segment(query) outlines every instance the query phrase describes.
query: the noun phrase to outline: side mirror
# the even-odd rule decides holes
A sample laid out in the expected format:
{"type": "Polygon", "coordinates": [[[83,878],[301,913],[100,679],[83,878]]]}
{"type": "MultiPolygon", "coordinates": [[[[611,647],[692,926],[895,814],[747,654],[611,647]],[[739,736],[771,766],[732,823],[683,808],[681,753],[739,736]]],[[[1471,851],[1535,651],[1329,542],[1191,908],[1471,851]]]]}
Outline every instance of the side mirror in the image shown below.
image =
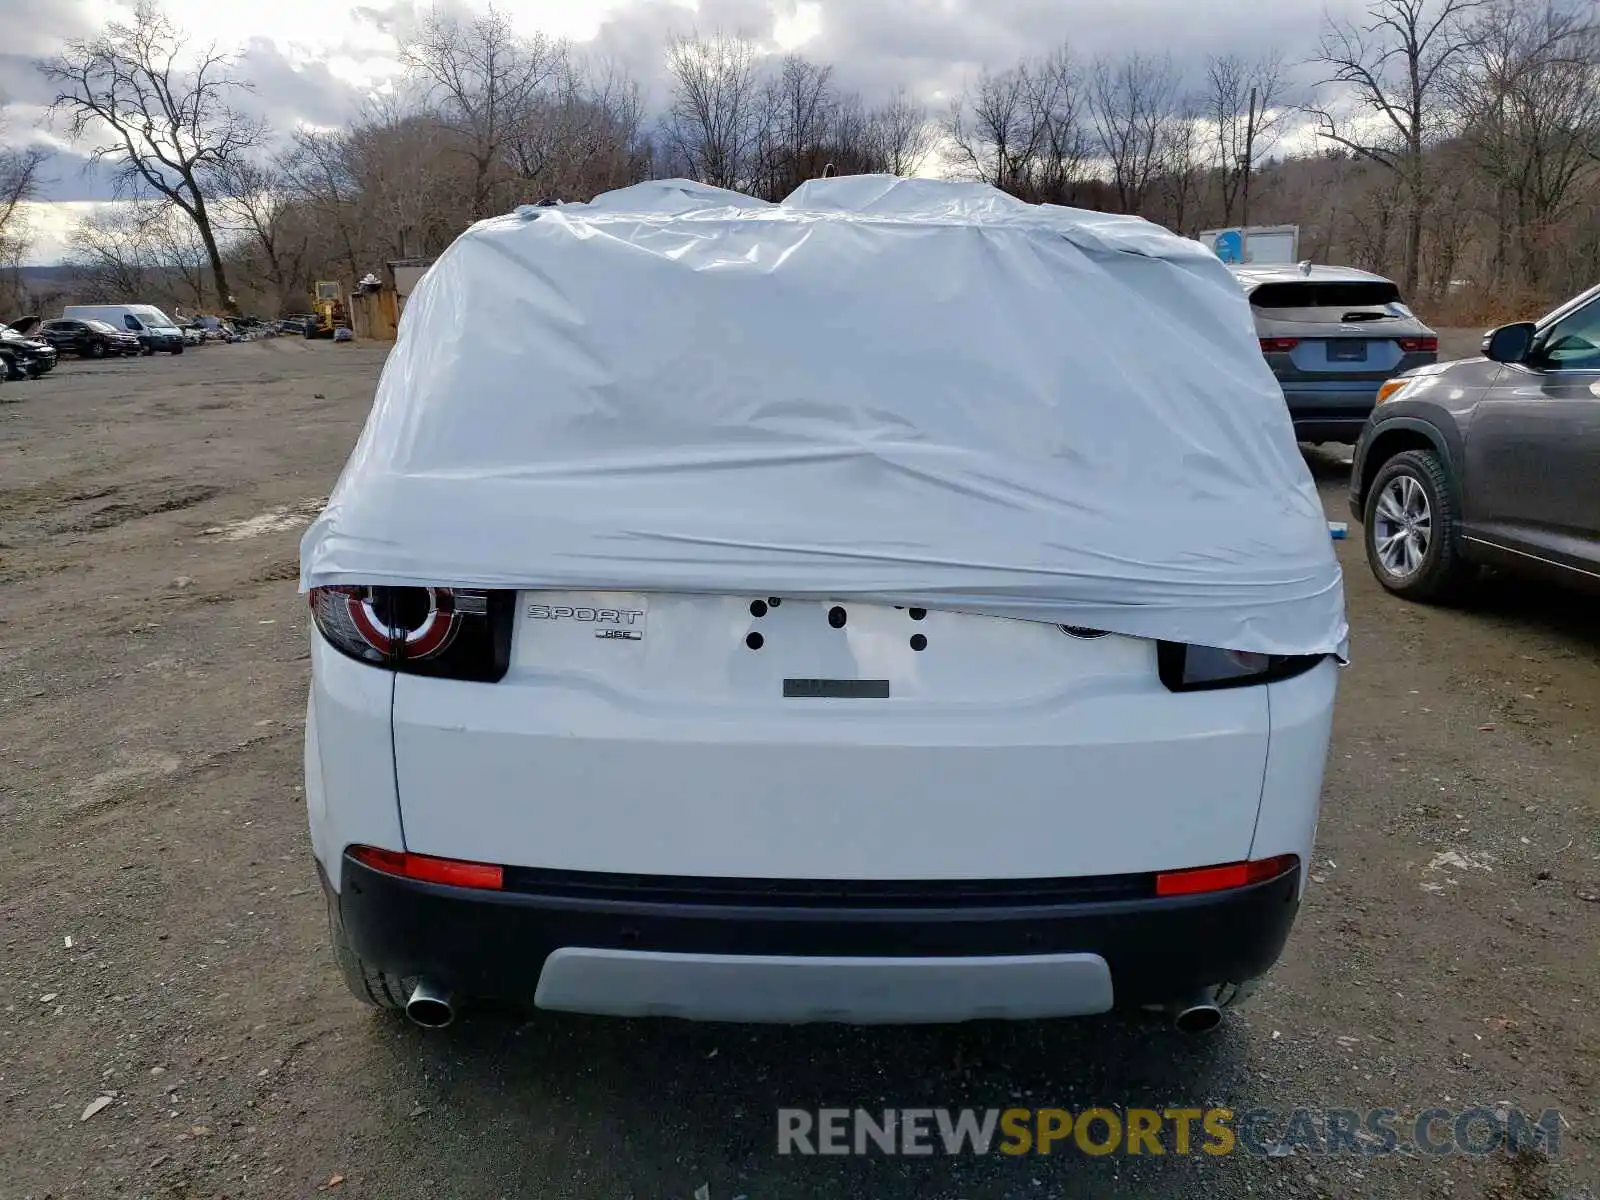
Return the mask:
{"type": "Polygon", "coordinates": [[[1526,360],[1532,348],[1536,327],[1532,322],[1522,322],[1502,326],[1490,331],[1483,340],[1482,349],[1485,357],[1493,361],[1503,363],[1519,363],[1526,360]]]}

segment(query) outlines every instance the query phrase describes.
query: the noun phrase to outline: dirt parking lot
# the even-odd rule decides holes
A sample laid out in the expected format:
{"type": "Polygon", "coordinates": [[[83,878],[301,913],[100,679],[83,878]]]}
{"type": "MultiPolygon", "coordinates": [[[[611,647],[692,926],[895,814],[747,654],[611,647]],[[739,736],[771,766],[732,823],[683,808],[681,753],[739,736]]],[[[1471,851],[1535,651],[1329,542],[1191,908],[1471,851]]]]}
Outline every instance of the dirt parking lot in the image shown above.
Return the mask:
{"type": "MultiPolygon", "coordinates": [[[[298,534],[333,483],[369,406],[381,349],[284,341],[207,348],[178,358],[65,365],[45,381],[0,388],[0,1199],[127,1197],[696,1197],[987,1197],[1172,1196],[1593,1197],[1600,1168],[1600,630],[1592,601],[1510,581],[1489,581],[1463,609],[1417,608],[1380,593],[1353,538],[1338,545],[1347,578],[1354,660],[1343,677],[1312,886],[1285,958],[1253,1001],[1210,1038],[1186,1040],[1158,1023],[1123,1019],[931,1029],[764,1029],[486,1014],[434,1034],[378,1017],[349,999],[326,952],[324,914],[305,831],[300,775],[309,624],[296,587],[298,534]],[[776,1108],[1013,1106],[1375,1107],[1560,1109],[1558,1157],[1282,1154],[808,1159],[776,1155],[776,1108]]],[[[1310,452],[1332,519],[1345,519],[1341,455],[1310,452]]]]}

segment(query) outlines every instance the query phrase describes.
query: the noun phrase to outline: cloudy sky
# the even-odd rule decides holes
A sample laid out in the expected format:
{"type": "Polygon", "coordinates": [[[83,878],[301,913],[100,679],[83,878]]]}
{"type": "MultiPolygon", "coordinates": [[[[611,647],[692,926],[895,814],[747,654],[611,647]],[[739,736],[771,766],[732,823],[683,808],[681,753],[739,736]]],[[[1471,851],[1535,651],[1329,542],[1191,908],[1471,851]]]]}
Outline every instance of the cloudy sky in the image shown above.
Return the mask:
{"type": "MultiPolygon", "coordinates": [[[[939,109],[983,66],[999,67],[1067,41],[1082,55],[1169,51],[1181,65],[1198,64],[1207,53],[1236,52],[1250,56],[1275,47],[1293,64],[1313,50],[1324,13],[1358,11],[1361,0],[1136,0],[498,0],[496,7],[522,28],[564,37],[631,70],[659,105],[664,47],[672,32],[720,29],[744,33],[776,51],[793,49],[834,66],[840,86],[873,99],[903,84],[939,109]]],[[[167,0],[168,12],[196,40],[239,49],[243,75],[256,85],[256,102],[278,131],[301,124],[334,125],[344,120],[365,94],[396,72],[395,34],[415,18],[417,4],[389,0],[344,5],[335,0],[266,0],[248,5],[208,0],[167,0]]],[[[44,263],[60,258],[63,231],[90,205],[111,198],[106,182],[45,118],[51,92],[32,64],[74,38],[91,35],[120,13],[109,0],[56,0],[23,8],[23,0],[0,0],[0,10],[10,15],[0,47],[0,94],[7,102],[6,142],[45,144],[55,151],[46,171],[44,203],[32,213],[38,237],[32,259],[44,263]]],[[[485,7],[484,0],[455,0],[451,7],[485,7]]]]}

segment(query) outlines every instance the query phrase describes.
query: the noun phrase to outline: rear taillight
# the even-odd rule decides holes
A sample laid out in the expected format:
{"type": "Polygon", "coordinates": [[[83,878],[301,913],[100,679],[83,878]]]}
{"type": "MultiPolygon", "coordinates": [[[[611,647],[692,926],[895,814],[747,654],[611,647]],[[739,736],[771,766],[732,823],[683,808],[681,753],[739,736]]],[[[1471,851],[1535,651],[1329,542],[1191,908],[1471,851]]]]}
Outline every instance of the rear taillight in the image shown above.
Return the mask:
{"type": "Polygon", "coordinates": [[[1299,867],[1299,861],[1296,855],[1286,854],[1267,859],[1158,873],[1155,882],[1156,896],[1176,896],[1209,893],[1247,886],[1276,878],[1299,867]]]}
{"type": "Polygon", "coordinates": [[[1289,678],[1309,670],[1322,660],[1323,655],[1272,655],[1163,641],[1158,644],[1157,660],[1160,679],[1168,689],[1175,692],[1196,691],[1267,683],[1289,678]]]}
{"type": "Polygon", "coordinates": [[[515,592],[435,587],[345,586],[313,587],[309,599],[313,620],[324,638],[339,651],[361,661],[410,673],[491,683],[503,677],[508,669],[515,592]]]}
{"type": "Polygon", "coordinates": [[[1397,339],[1399,347],[1406,353],[1417,353],[1421,352],[1436,353],[1438,349],[1438,337],[1408,337],[1397,339]]]}
{"type": "Polygon", "coordinates": [[[504,870],[501,866],[383,849],[361,845],[350,847],[350,856],[372,869],[394,876],[457,887],[499,890],[503,887],[504,870]]]}
{"type": "Polygon", "coordinates": [[[1296,348],[1300,339],[1296,338],[1282,337],[1278,338],[1260,338],[1260,347],[1263,353],[1286,353],[1296,348]]]}

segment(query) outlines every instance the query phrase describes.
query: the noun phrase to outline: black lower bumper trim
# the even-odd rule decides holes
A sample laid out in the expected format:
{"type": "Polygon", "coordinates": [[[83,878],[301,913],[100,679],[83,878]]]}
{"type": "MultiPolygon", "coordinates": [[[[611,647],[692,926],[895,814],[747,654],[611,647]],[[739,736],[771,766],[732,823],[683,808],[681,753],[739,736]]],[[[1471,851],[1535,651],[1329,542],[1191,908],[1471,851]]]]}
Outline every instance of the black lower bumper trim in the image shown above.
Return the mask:
{"type": "Polygon", "coordinates": [[[1333,443],[1354,444],[1358,439],[1365,425],[1366,417],[1344,420],[1308,419],[1293,421],[1295,434],[1298,441],[1314,443],[1329,442],[1333,443]]]}
{"type": "Polygon", "coordinates": [[[560,947],[579,947],[685,953],[858,956],[986,956],[1093,953],[1107,960],[1118,1005],[1165,1002],[1209,985],[1249,980],[1263,974],[1279,956],[1297,911],[1297,869],[1259,884],[1206,895],[1003,905],[879,904],[856,906],[616,899],[461,889],[390,876],[346,856],[342,865],[343,890],[329,896],[352,947],[369,965],[404,978],[424,976],[469,998],[531,1001],[546,957],[560,947]]]}

